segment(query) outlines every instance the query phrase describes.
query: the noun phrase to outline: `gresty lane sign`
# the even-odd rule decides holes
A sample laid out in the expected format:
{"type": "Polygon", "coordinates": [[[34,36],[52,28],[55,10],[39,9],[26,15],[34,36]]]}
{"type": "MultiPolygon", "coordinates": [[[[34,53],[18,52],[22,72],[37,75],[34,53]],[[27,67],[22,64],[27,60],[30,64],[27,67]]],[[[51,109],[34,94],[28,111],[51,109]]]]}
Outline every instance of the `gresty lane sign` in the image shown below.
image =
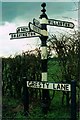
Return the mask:
{"type": "Polygon", "coordinates": [[[60,91],[58,90],[65,91],[71,91],[71,85],[70,84],[58,83],[53,83],[49,82],[45,81],[47,82],[37,81],[27,81],[27,87],[34,88],[38,88],[47,89],[56,90],[60,91]]]}
{"type": "Polygon", "coordinates": [[[70,28],[73,29],[74,28],[74,24],[71,22],[64,21],[52,19],[48,19],[48,25],[60,27],[70,28]]]}

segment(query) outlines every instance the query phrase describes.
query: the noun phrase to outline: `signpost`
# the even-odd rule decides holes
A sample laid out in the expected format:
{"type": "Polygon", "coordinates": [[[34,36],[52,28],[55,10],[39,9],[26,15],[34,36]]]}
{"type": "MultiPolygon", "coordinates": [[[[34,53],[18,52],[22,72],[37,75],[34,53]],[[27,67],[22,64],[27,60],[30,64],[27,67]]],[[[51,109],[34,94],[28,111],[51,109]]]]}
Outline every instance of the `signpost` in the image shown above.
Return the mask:
{"type": "Polygon", "coordinates": [[[40,37],[41,41],[41,67],[42,65],[41,81],[26,81],[26,77],[24,80],[24,82],[23,87],[24,87],[23,91],[24,95],[24,99],[23,103],[24,105],[24,109],[25,113],[29,112],[29,96],[28,87],[34,88],[38,88],[40,89],[41,87],[42,91],[42,105],[43,105],[42,107],[45,114],[48,112],[48,111],[50,100],[49,90],[67,91],[71,91],[71,120],[76,120],[76,85],[74,80],[73,82],[72,80],[71,85],[66,83],[67,84],[61,83],[47,82],[47,46],[46,42],[48,37],[47,25],[61,27],[69,28],[73,29],[74,28],[74,24],[71,22],[64,21],[52,19],[48,19],[48,18],[45,12],[47,11],[45,9],[46,5],[44,2],[41,6],[44,8],[41,10],[42,14],[40,16],[40,22],[34,18],[33,21],[33,25],[30,21],[29,23],[29,27],[25,26],[19,27],[16,29],[16,33],[10,33],[11,37],[10,39],[18,39],[25,38],[36,37],[40,37]],[[28,85],[24,85],[26,84],[28,85]]]}

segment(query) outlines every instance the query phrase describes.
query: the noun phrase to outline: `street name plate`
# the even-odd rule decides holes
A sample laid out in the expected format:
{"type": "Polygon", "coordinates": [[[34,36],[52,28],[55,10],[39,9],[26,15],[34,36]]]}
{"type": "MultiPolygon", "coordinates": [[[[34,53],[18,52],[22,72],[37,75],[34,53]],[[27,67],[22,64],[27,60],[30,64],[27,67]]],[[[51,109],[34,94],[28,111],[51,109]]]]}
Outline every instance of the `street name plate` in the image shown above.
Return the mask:
{"type": "Polygon", "coordinates": [[[11,37],[10,39],[17,39],[26,38],[35,37],[39,37],[41,35],[34,32],[21,32],[19,33],[12,33],[8,34],[12,36],[11,37]]]}
{"type": "Polygon", "coordinates": [[[52,19],[48,19],[48,25],[61,27],[69,28],[73,29],[74,28],[74,24],[71,22],[64,21],[52,19]]]}
{"type": "Polygon", "coordinates": [[[70,84],[58,83],[47,82],[35,81],[27,81],[27,87],[36,88],[49,89],[53,90],[57,90],[60,91],[58,90],[65,91],[71,91],[71,85],[70,84]]]}
{"type": "Polygon", "coordinates": [[[35,32],[39,34],[44,36],[48,36],[48,32],[45,30],[43,30],[38,27],[34,25],[30,22],[29,24],[29,28],[30,30],[35,32]]]}
{"type": "Polygon", "coordinates": [[[27,26],[20,26],[22,27],[18,27],[16,30],[17,33],[24,32],[28,32],[29,31],[29,27],[27,26]]]}

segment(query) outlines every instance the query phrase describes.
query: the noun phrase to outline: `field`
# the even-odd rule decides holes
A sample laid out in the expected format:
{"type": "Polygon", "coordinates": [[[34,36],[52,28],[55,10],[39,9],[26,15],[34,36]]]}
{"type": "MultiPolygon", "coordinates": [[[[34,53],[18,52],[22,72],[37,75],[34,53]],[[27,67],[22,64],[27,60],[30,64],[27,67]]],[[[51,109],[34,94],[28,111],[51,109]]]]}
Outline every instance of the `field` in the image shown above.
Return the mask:
{"type": "MultiPolygon", "coordinates": [[[[9,97],[3,96],[3,107],[2,112],[3,110],[2,119],[3,120],[19,120],[17,119],[22,120],[60,120],[58,119],[63,120],[70,120],[70,116],[71,116],[70,112],[71,110],[70,105],[68,106],[66,106],[66,99],[64,99],[64,104],[62,104],[62,91],[55,91],[55,93],[50,105],[49,111],[48,111],[47,115],[45,115],[42,113],[41,106],[41,102],[39,101],[34,100],[36,101],[31,105],[30,103],[30,109],[29,107],[30,112],[28,113],[28,117],[24,116],[23,109],[22,98],[16,99],[9,97]]],[[[57,82],[61,80],[61,70],[59,65],[57,61],[53,60],[49,60],[48,63],[48,81],[55,82],[57,82]]],[[[50,90],[50,96],[52,97],[53,92],[54,91],[50,90]]]]}

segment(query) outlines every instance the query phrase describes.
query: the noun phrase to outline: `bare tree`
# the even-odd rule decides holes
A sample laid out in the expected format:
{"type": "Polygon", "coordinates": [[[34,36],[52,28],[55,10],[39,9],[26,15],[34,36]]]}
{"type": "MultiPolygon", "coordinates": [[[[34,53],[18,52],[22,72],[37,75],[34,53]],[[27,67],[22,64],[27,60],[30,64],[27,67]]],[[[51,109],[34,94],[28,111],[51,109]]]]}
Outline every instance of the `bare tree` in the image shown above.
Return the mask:
{"type": "MultiPolygon", "coordinates": [[[[59,64],[61,67],[62,75],[62,79],[61,81],[63,82],[70,83],[72,82],[70,81],[75,79],[77,83],[77,87],[79,88],[80,72],[80,32],[76,31],[75,30],[74,34],[68,34],[67,36],[64,34],[62,34],[59,38],[59,36],[57,37],[56,35],[52,35],[50,39],[48,39],[49,44],[48,46],[49,50],[49,54],[51,50],[54,50],[56,55],[58,59],[59,64]]],[[[68,106],[69,104],[69,92],[63,92],[62,103],[64,102],[64,95],[66,95],[66,102],[68,106]]]]}

